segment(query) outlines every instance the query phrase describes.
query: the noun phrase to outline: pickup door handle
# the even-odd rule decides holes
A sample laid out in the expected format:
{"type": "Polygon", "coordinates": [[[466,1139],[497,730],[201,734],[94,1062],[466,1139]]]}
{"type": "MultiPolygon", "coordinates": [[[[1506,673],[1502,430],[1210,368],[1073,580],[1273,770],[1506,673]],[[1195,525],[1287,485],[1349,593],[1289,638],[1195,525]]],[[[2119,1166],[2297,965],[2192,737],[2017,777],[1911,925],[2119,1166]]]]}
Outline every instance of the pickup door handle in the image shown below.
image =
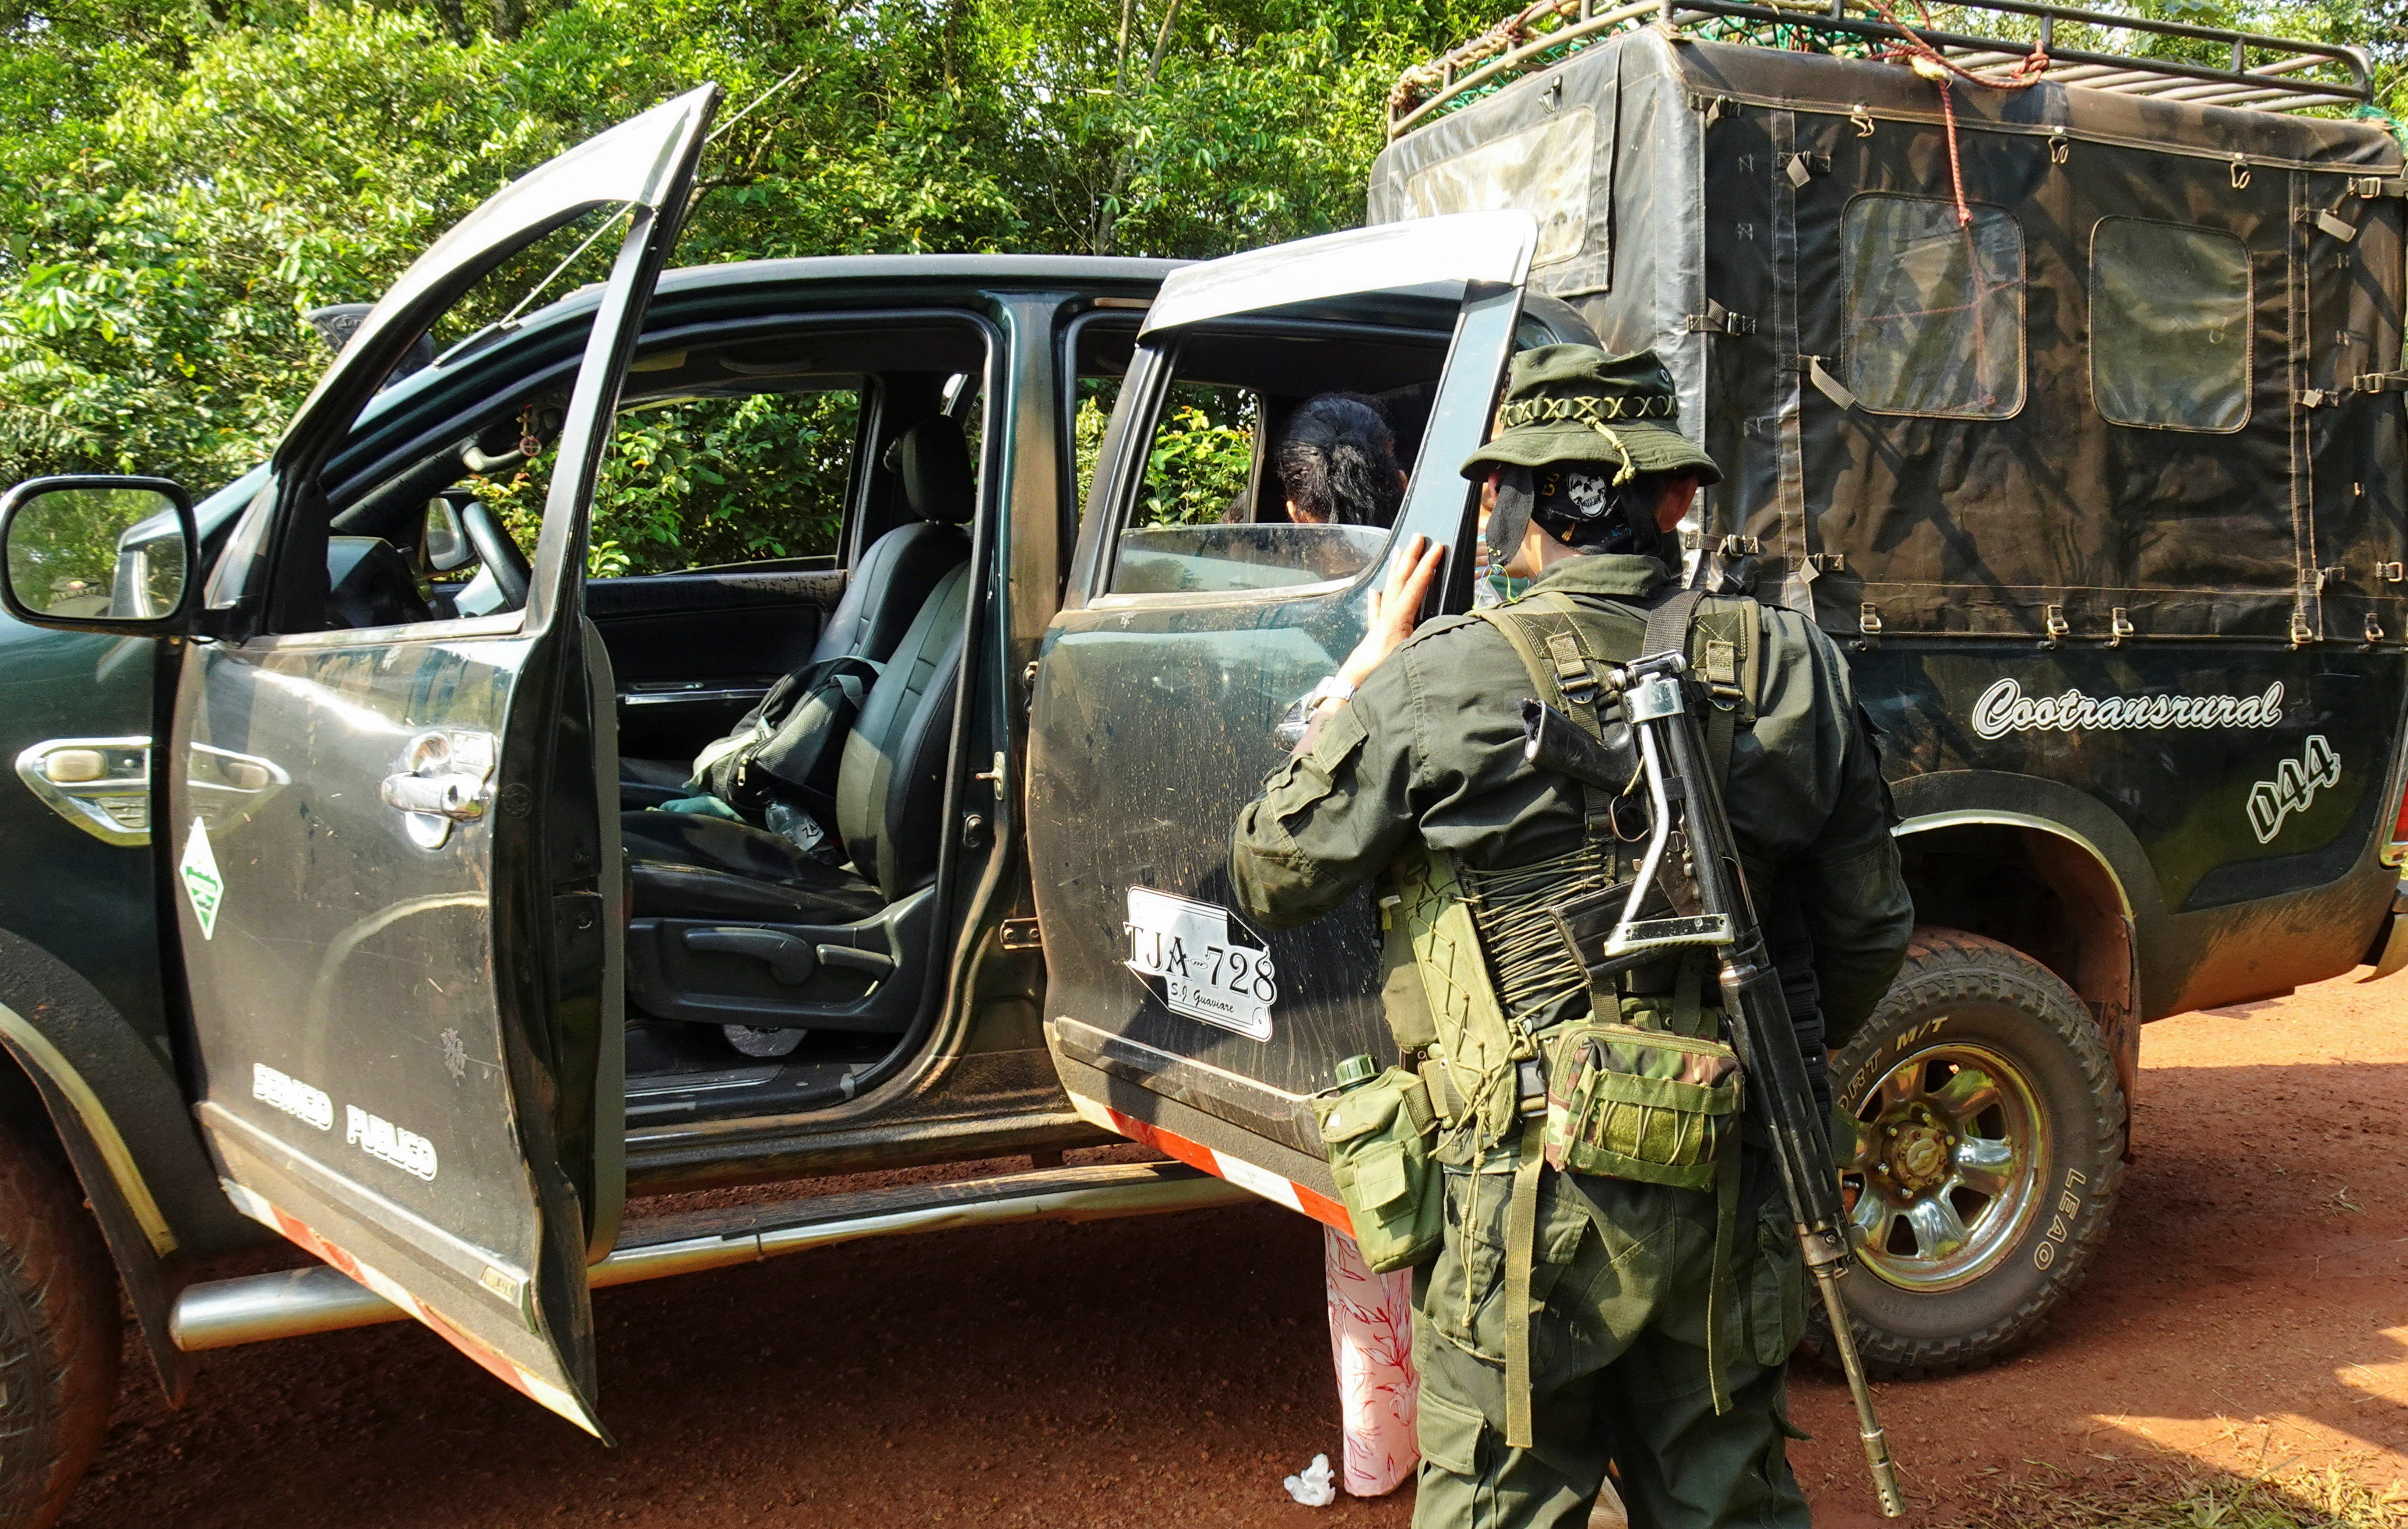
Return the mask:
{"type": "Polygon", "coordinates": [[[382,782],[380,797],[385,805],[400,812],[437,816],[457,821],[471,821],[483,816],[482,778],[466,772],[428,776],[399,774],[388,777],[382,782]]]}

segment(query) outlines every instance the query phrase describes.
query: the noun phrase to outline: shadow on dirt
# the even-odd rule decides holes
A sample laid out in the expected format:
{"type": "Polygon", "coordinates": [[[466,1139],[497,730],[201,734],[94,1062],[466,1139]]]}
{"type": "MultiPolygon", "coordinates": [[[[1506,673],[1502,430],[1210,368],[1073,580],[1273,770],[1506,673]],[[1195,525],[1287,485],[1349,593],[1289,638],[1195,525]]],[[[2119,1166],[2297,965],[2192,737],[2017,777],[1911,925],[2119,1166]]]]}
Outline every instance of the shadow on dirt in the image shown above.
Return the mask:
{"type": "MultiPolygon", "coordinates": [[[[2148,1069],[2134,1123],[2138,1150],[2125,1176],[2113,1233],[2087,1279],[2032,1347],[1986,1371],[1879,1388],[1884,1413],[1919,1523],[1956,1522],[2011,1486],[2091,1493],[2142,1469],[2203,1475],[2231,1465],[2249,1474],[2351,1457],[2378,1490],[2408,1470],[2408,1065],[2335,1063],[2148,1069]]],[[[1819,1437],[1796,1456],[1825,1525],[1874,1524],[1842,1390],[1829,1376],[1807,1368],[1798,1378],[1799,1417],[1819,1437]]]]}

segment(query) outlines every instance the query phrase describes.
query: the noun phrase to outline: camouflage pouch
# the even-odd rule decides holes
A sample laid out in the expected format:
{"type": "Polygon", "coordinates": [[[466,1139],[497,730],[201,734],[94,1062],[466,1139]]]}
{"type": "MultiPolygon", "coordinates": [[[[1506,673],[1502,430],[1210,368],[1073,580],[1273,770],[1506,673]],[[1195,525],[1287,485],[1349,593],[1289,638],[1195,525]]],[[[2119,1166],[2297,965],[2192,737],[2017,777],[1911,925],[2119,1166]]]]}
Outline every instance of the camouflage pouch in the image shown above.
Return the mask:
{"type": "Polygon", "coordinates": [[[1423,1079],[1413,1072],[1392,1066],[1367,1082],[1311,1100],[1340,1193],[1366,1263],[1375,1272],[1384,1273],[1415,1266],[1435,1255],[1442,1236],[1443,1178],[1431,1154],[1437,1125],[1423,1079]]]}
{"type": "Polygon", "coordinates": [[[1579,1021],[1570,1023],[1553,1044],[1544,1131],[1545,1161],[1560,1172],[1618,1178],[1700,1191],[1713,1189],[1720,1155],[1731,1149],[1740,1127],[1742,1098],[1742,1078],[1735,1052],[1724,1043],[1621,1023],[1579,1021]]]}

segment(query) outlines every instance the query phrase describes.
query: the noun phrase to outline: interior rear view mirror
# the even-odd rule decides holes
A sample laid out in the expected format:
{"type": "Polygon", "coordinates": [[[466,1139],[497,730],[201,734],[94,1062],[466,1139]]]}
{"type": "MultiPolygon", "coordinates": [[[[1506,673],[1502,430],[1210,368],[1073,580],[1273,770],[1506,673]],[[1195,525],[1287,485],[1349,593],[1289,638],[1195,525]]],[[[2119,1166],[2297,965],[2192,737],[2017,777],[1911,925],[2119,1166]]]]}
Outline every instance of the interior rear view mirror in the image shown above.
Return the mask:
{"type": "Polygon", "coordinates": [[[176,622],[194,581],[195,535],[190,498],[178,484],[163,479],[95,476],[42,478],[22,483],[0,498],[0,603],[11,617],[36,625],[76,630],[157,633],[176,622]]]}

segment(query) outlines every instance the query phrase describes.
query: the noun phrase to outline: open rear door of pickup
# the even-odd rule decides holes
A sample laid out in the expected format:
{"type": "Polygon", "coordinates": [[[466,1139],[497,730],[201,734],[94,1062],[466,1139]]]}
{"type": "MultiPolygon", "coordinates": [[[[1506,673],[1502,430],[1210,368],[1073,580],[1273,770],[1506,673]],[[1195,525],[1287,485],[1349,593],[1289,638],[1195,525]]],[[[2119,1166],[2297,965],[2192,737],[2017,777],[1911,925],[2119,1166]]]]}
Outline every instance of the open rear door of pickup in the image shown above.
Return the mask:
{"type": "Polygon", "coordinates": [[[181,653],[164,815],[198,1066],[196,1112],[228,1193],[242,1209],[354,1276],[522,1392],[598,1435],[587,1264],[613,1240],[624,1189],[619,859],[608,664],[580,611],[586,511],[628,358],[689,195],[718,89],[707,86],[620,125],[533,171],[487,201],[403,274],[310,396],[273,458],[273,482],[234,531],[207,595],[215,632],[181,653]],[[496,614],[362,627],[343,618],[328,564],[400,555],[376,536],[343,535],[330,502],[354,418],[406,350],[472,285],[510,256],[579,218],[628,221],[566,406],[539,539],[522,599],[496,614]]]}
{"type": "Polygon", "coordinates": [[[1036,679],[1030,735],[1028,820],[1034,886],[1048,968],[1046,1042],[1076,1107],[1089,1119],[1343,1228],[1307,1102],[1348,1054],[1394,1055],[1378,1004],[1376,915],[1368,893],[1305,929],[1253,928],[1232,907],[1226,859],[1234,817],[1291,747],[1279,726],[1297,698],[1334,670],[1365,631],[1370,595],[1415,532],[1457,550],[1443,580],[1455,601],[1467,597],[1473,495],[1458,466],[1483,439],[1517,330],[1535,224],[1508,211],[1423,220],[1259,250],[1174,273],[1153,307],[1105,441],[1063,607],[1048,632],[1036,679]],[[1272,450],[1289,417],[1310,398],[1334,391],[1369,396],[1392,422],[1412,479],[1393,526],[1298,523],[1288,515],[1272,450]]]}

